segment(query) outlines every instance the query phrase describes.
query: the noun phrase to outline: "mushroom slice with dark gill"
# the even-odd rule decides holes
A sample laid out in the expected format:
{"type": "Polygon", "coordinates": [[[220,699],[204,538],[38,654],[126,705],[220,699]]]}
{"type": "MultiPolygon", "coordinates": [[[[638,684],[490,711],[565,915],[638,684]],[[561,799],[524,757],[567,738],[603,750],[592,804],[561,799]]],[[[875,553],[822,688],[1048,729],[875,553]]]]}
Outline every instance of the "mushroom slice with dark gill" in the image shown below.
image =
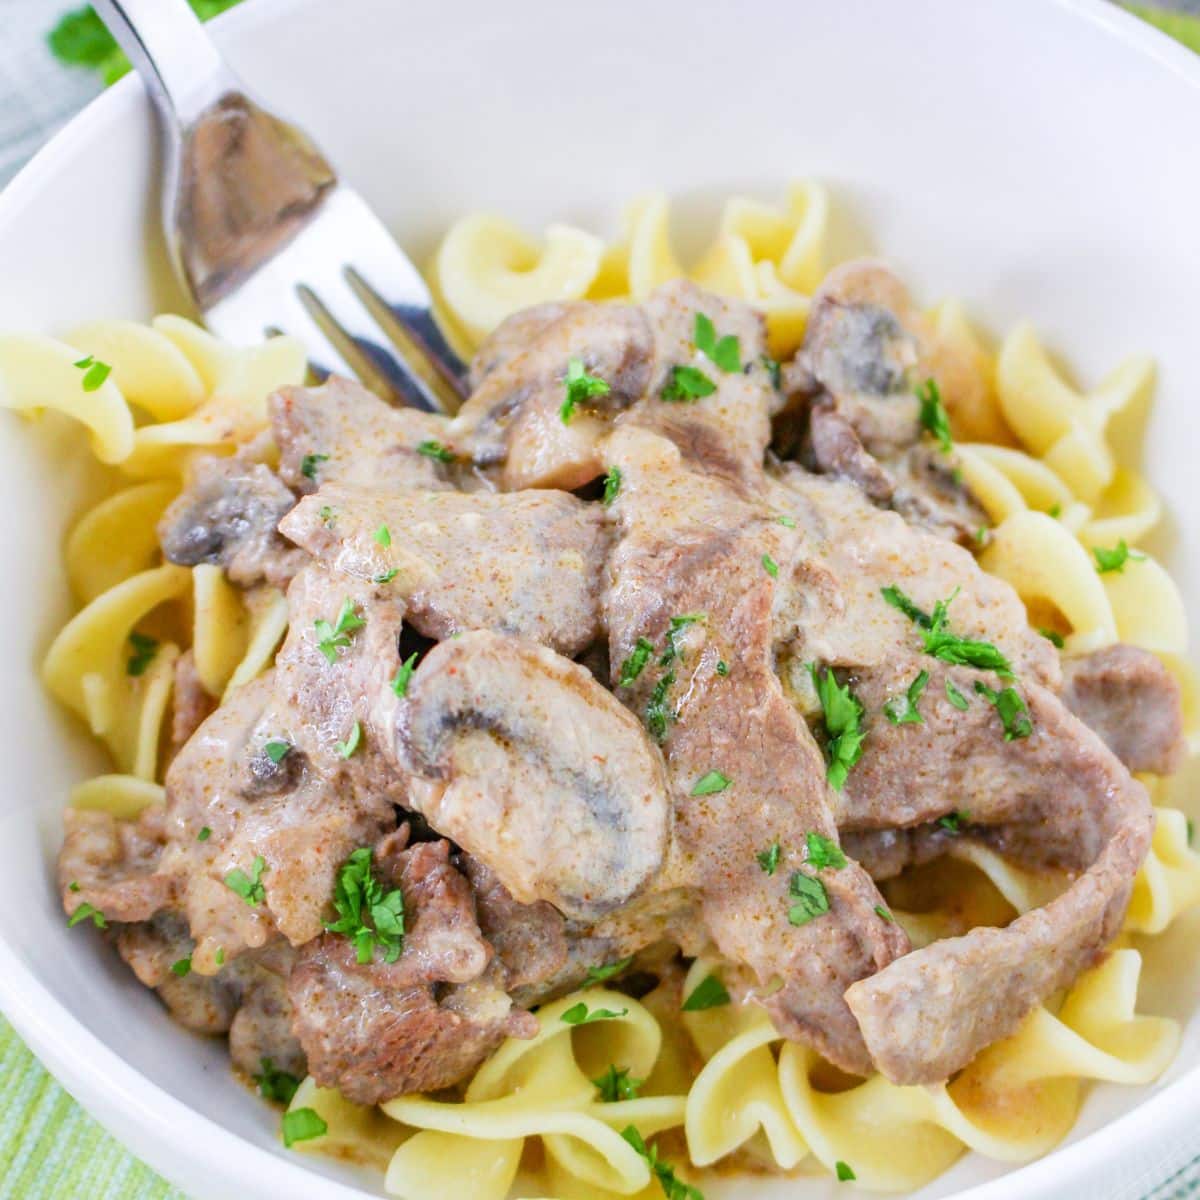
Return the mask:
{"type": "Polygon", "coordinates": [[[660,869],[667,844],[669,812],[662,764],[637,720],[584,668],[535,643],[479,630],[442,643],[429,653],[413,677],[397,716],[397,750],[403,766],[414,774],[409,800],[433,827],[487,864],[518,902],[546,900],[570,917],[589,921],[617,908],[641,891],[660,869]]]}

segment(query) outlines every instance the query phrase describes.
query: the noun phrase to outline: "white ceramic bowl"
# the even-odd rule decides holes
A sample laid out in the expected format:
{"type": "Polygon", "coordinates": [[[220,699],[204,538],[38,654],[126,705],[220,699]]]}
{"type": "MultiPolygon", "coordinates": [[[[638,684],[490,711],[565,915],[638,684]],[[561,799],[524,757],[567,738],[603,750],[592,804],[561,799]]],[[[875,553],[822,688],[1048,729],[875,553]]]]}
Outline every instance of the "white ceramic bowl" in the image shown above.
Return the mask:
{"type": "MultiPolygon", "coordinates": [[[[267,101],[302,121],[420,257],[457,215],[483,207],[514,215],[535,229],[551,218],[612,225],[620,201],[653,186],[680,197],[699,237],[722,195],[745,186],[772,196],[792,176],[818,176],[833,188],[840,249],[885,252],[928,300],[954,293],[996,328],[1027,315],[1092,380],[1132,349],[1150,350],[1163,366],[1157,408],[1144,453],[1173,515],[1169,557],[1191,607],[1200,596],[1200,533],[1192,517],[1200,443],[1194,306],[1200,285],[1199,63],[1185,51],[1108,5],[1087,0],[903,0],[749,0],[719,7],[688,0],[609,0],[605,5],[487,0],[423,5],[386,0],[256,0],[223,19],[213,32],[267,101]]],[[[92,478],[75,436],[2,418],[0,497],[9,584],[0,590],[5,670],[0,719],[10,747],[0,766],[0,1008],[72,1093],[134,1151],[197,1198],[330,1200],[375,1193],[379,1179],[281,1148],[275,1114],[231,1079],[223,1046],[181,1032],[98,939],[66,929],[51,879],[64,794],[95,759],[85,740],[42,695],[34,665],[67,608],[58,555],[60,534],[92,478]]],[[[94,315],[144,316],[180,304],[159,244],[152,118],[135,79],[100,97],[50,145],[0,199],[0,328],[57,331],[94,315]]],[[[1200,1105],[1200,986],[1185,952],[1200,925],[1186,917],[1148,958],[1146,994],[1152,1008],[1190,1021],[1182,1053],[1164,1079],[1149,1089],[1094,1088],[1070,1143],[1045,1160],[1015,1171],[968,1156],[922,1197],[1136,1197],[1195,1149],[1200,1105]]],[[[710,1196],[829,1198],[837,1185],[736,1180],[708,1189],[710,1196]]]]}

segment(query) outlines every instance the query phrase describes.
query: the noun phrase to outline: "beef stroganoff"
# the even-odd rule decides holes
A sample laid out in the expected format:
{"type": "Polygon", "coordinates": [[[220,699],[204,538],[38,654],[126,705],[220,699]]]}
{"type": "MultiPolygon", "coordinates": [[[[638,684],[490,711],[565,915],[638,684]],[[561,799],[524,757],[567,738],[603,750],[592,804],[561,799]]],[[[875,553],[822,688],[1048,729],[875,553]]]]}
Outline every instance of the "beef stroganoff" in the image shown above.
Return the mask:
{"type": "Polygon", "coordinates": [[[1074,389],[1025,325],[992,353],[953,302],[924,313],[891,269],[871,261],[824,266],[825,193],[804,183],[782,207],[731,199],[712,247],[688,270],[674,258],[664,197],[636,202],[616,242],[555,226],[540,247],[498,217],[470,216],[448,232],[430,272],[446,326],[472,360],[470,397],[454,418],[394,408],[343,378],[309,388],[296,342],[234,349],[180,318],[88,324],[65,337],[0,337],[0,400],[13,409],[56,408],[88,426],[96,455],[126,477],[67,537],[66,574],[81,608],[47,652],[45,684],[108,747],[115,769],[74,790],[57,871],[68,921],[96,928],[186,1028],[228,1036],[232,1062],[283,1112],[286,1145],[378,1163],[391,1196],[447,1195],[465,1174],[480,1197],[702,1196],[705,1168],[821,1172],[882,1191],[917,1188],[969,1149],[1012,1163],[1046,1152],[1071,1129],[1088,1080],[1147,1084],[1171,1062],[1176,1024],[1136,1010],[1141,937],[1160,933],[1200,896],[1200,863],[1168,788],[1197,739],[1182,601],[1165,570],[1139,547],[1162,513],[1153,489],[1112,448],[1145,411],[1153,366],[1131,357],[1088,393],[1074,389]]]}

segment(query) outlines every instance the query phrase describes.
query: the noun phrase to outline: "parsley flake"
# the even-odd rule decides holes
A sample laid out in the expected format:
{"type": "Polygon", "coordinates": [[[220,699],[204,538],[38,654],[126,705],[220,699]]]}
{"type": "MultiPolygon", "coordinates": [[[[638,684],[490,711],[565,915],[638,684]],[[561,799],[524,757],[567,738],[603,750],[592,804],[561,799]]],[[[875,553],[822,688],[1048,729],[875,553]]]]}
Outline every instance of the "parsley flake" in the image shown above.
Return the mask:
{"type": "Polygon", "coordinates": [[[435,460],[442,463],[452,463],[455,459],[454,452],[435,439],[425,439],[418,445],[417,452],[421,455],[435,460]]]}
{"type": "Polygon", "coordinates": [[[676,639],[680,632],[689,626],[698,623],[702,623],[708,619],[705,613],[694,613],[671,617],[666,638],[666,648],[659,661],[660,665],[666,666],[679,657],[679,651],[676,639]]]}
{"type": "Polygon", "coordinates": [[[403,895],[398,887],[387,892],[372,873],[372,850],[368,847],[361,847],[352,852],[339,871],[333,901],[339,919],[325,924],[327,931],[343,935],[354,943],[359,965],[372,962],[376,946],[383,947],[385,963],[395,963],[403,950],[405,927],[405,913],[403,895]]]}
{"type": "Polygon", "coordinates": [[[716,385],[704,372],[695,367],[676,365],[671,368],[669,378],[660,393],[662,400],[670,402],[691,402],[710,395],[716,391],[716,385]]]}
{"type": "Polygon", "coordinates": [[[953,835],[959,834],[970,819],[970,813],[966,810],[956,810],[938,819],[937,824],[944,830],[953,835]]]}
{"type": "Polygon", "coordinates": [[[957,687],[948,676],[945,681],[945,693],[947,698],[952,705],[961,711],[966,711],[969,707],[969,700],[957,687]]]}
{"type": "Polygon", "coordinates": [[[321,619],[314,621],[314,627],[318,638],[317,647],[331,665],[336,664],[339,650],[348,649],[352,642],[351,633],[365,625],[365,620],[358,616],[353,601],[349,598],[345,598],[336,620],[332,625],[327,620],[321,619]]]}
{"type": "Polygon", "coordinates": [[[880,905],[876,905],[874,908],[875,913],[882,919],[890,923],[894,923],[895,919],[889,910],[880,905]]]}
{"type": "Polygon", "coordinates": [[[881,593],[886,602],[900,611],[916,624],[925,629],[930,628],[931,622],[930,615],[920,608],[896,585],[889,585],[881,588],[881,593]]]}
{"type": "Polygon", "coordinates": [[[890,722],[897,725],[908,723],[923,724],[924,720],[918,709],[919,701],[930,679],[929,673],[922,669],[909,686],[902,700],[895,698],[884,704],[884,712],[890,722]]]}
{"type": "Polygon", "coordinates": [[[781,845],[778,837],[767,849],[756,854],[756,859],[761,869],[769,876],[774,875],[778,867],[781,855],[781,845]]]}
{"type": "Polygon", "coordinates": [[[328,461],[330,456],[326,454],[309,453],[303,456],[301,463],[301,472],[302,476],[312,481],[316,482],[316,474],[318,465],[323,462],[328,461]]]}
{"type": "Polygon", "coordinates": [[[863,707],[847,686],[839,684],[831,669],[826,668],[823,677],[814,663],[809,668],[822,707],[827,738],[826,753],[828,761],[827,780],[836,791],[842,791],[850,769],[859,761],[866,732],[861,726],[863,707]]]}
{"type": "Polygon", "coordinates": [[[724,373],[736,373],[742,370],[739,338],[735,335],[725,335],[718,340],[713,322],[705,313],[697,312],[695,317],[694,334],[694,343],[697,349],[724,373]]]}
{"type": "Polygon", "coordinates": [[[95,928],[103,930],[107,928],[107,920],[101,911],[88,902],[83,902],[74,909],[67,922],[69,928],[90,918],[95,928]]]}
{"type": "Polygon", "coordinates": [[[73,893],[77,893],[81,890],[80,885],[77,881],[71,881],[68,886],[68,890],[73,893]]]}
{"type": "Polygon", "coordinates": [[[1129,548],[1125,539],[1120,539],[1114,549],[1106,549],[1102,547],[1093,547],[1092,551],[1096,561],[1097,572],[1101,574],[1113,572],[1123,573],[1127,561],[1144,561],[1146,556],[1129,548]]]}
{"type": "Polygon", "coordinates": [[[817,832],[811,831],[806,834],[807,861],[817,869],[829,868],[840,869],[847,867],[847,858],[837,843],[817,832]]]}
{"type": "Polygon", "coordinates": [[[629,1078],[629,1068],[618,1068],[610,1064],[606,1072],[591,1081],[598,1091],[601,1101],[609,1103],[638,1098],[638,1090],[645,1081],[629,1078]]]}
{"type": "Polygon", "coordinates": [[[260,1096],[267,1100],[287,1104],[291,1102],[299,1086],[300,1080],[290,1073],[275,1068],[271,1059],[264,1057],[260,1059],[261,1073],[252,1076],[252,1080],[257,1086],[260,1096]]]}
{"type": "Polygon", "coordinates": [[[336,742],[334,747],[339,756],[345,759],[351,758],[358,748],[361,740],[361,723],[356,719],[347,740],[336,742]]]}
{"type": "Polygon", "coordinates": [[[789,907],[788,920],[794,926],[802,926],[829,911],[830,906],[827,892],[820,880],[796,870],[792,875],[789,884],[789,894],[797,902],[789,907]]]}
{"type": "Polygon", "coordinates": [[[687,1012],[695,1012],[728,1005],[731,1001],[730,994],[720,979],[714,974],[708,974],[682,1002],[681,1010],[687,1012]]]}
{"type": "Polygon", "coordinates": [[[778,578],[779,572],[779,567],[777,563],[769,553],[762,555],[761,563],[763,567],[769,575],[774,579],[778,578]]]}
{"type": "Polygon", "coordinates": [[[372,577],[372,582],[376,584],[385,584],[391,582],[399,572],[399,568],[392,568],[384,572],[378,574],[372,577]]]}
{"type": "Polygon", "coordinates": [[[180,978],[184,978],[191,972],[192,966],[191,956],[189,955],[174,962],[170,967],[171,973],[180,978]]]}
{"type": "Polygon", "coordinates": [[[781,390],[781,364],[775,359],[766,354],[760,355],[760,361],[763,367],[766,371],[775,391],[781,390]]]}
{"type": "Polygon", "coordinates": [[[328,1130],[327,1123],[315,1110],[309,1107],[284,1112],[282,1120],[282,1134],[285,1147],[289,1148],[297,1142],[324,1136],[328,1130]]]}
{"type": "Polygon", "coordinates": [[[1046,628],[1041,628],[1038,632],[1058,649],[1063,649],[1065,644],[1064,637],[1054,630],[1046,628]]]}
{"type": "Polygon", "coordinates": [[[619,494],[623,478],[622,473],[619,467],[611,467],[605,476],[602,502],[605,507],[611,506],[619,494]]]}
{"type": "Polygon", "coordinates": [[[843,1182],[852,1181],[856,1180],[856,1175],[852,1168],[842,1160],[838,1160],[835,1164],[835,1171],[838,1181],[843,1182]]]}
{"type": "Polygon", "coordinates": [[[381,546],[386,548],[392,546],[392,539],[389,528],[386,524],[381,524],[375,532],[373,536],[374,541],[381,546]]]}
{"type": "Polygon", "coordinates": [[[588,967],[587,972],[587,985],[596,985],[607,981],[626,970],[633,962],[634,956],[630,955],[615,962],[597,967],[588,967]]]}
{"type": "Polygon", "coordinates": [[[639,637],[632,652],[622,663],[618,680],[619,686],[629,686],[636,681],[646,665],[653,651],[653,644],[644,637],[639,637]]]}
{"type": "Polygon", "coordinates": [[[1016,690],[1010,686],[998,691],[977,680],[974,686],[975,691],[995,706],[1002,722],[1005,740],[1010,741],[1029,737],[1033,728],[1026,703],[1016,690]]]}
{"type": "Polygon", "coordinates": [[[786,514],[781,514],[776,519],[777,523],[787,528],[796,528],[796,522],[794,518],[786,514]]]}
{"type": "Polygon", "coordinates": [[[917,390],[916,394],[920,402],[919,420],[922,427],[936,439],[943,454],[949,454],[953,447],[953,442],[948,414],[941,399],[938,385],[934,379],[929,378],[917,390]]]}
{"type": "Polygon", "coordinates": [[[569,1025],[581,1025],[606,1020],[617,1019],[625,1016],[629,1013],[627,1008],[615,1011],[604,1008],[589,1010],[586,1002],[580,1001],[563,1012],[559,1019],[569,1025]]]}
{"type": "Polygon", "coordinates": [[[91,393],[97,391],[107,380],[112,370],[112,366],[97,359],[92,354],[72,363],[75,367],[83,371],[82,388],[84,392],[91,393]]]}
{"type": "Polygon", "coordinates": [[[948,630],[948,609],[958,594],[958,588],[946,599],[937,601],[931,614],[926,614],[896,586],[882,588],[883,598],[890,604],[903,612],[921,628],[925,653],[953,665],[965,665],[995,672],[1007,680],[1013,677],[1010,663],[1001,651],[990,642],[959,636],[948,630]]]}
{"type": "Polygon", "coordinates": [[[720,771],[715,769],[709,771],[699,778],[693,786],[690,793],[691,796],[704,796],[722,792],[731,784],[732,780],[720,771]]]}
{"type": "Polygon", "coordinates": [[[402,662],[397,671],[396,675],[391,682],[392,690],[397,696],[402,698],[406,696],[410,680],[415,670],[417,654],[414,652],[408,659],[402,662]]]}
{"type": "Polygon", "coordinates": [[[338,517],[335,510],[331,505],[322,505],[319,510],[319,518],[326,527],[331,527],[338,517]]]}
{"type": "Polygon", "coordinates": [[[127,660],[126,669],[128,675],[136,677],[143,675],[153,661],[157,654],[159,643],[157,639],[137,632],[131,632],[128,637],[129,642],[133,652],[127,660]]]}
{"type": "Polygon", "coordinates": [[[223,947],[219,947],[216,952],[215,957],[215,962],[218,967],[223,966],[225,962],[225,951],[223,947]]]}
{"type": "Polygon", "coordinates": [[[293,748],[289,742],[282,740],[271,740],[266,743],[263,750],[271,762],[278,765],[288,754],[293,748]]]}
{"type": "Polygon", "coordinates": [[[719,660],[715,667],[716,674],[721,677],[725,677],[729,675],[730,669],[729,664],[723,660],[719,660]]]}
{"type": "Polygon", "coordinates": [[[224,881],[227,886],[251,906],[261,905],[265,899],[265,888],[260,879],[266,867],[264,858],[260,855],[253,860],[249,876],[239,868],[235,868],[226,874],[224,881]]]}
{"type": "Polygon", "coordinates": [[[651,693],[645,712],[645,719],[648,730],[657,742],[661,743],[666,739],[669,721],[674,720],[674,713],[667,703],[667,695],[676,678],[673,671],[662,676],[651,693]]]}
{"type": "Polygon", "coordinates": [[[647,1163],[652,1173],[658,1180],[667,1200],[704,1200],[703,1194],[696,1187],[686,1184],[677,1178],[673,1167],[659,1159],[656,1145],[648,1147],[635,1126],[630,1125],[621,1131],[620,1135],[647,1163]]]}
{"type": "Polygon", "coordinates": [[[204,825],[200,830],[197,836],[197,841],[201,842],[205,842],[211,837],[212,831],[210,827],[204,825]]]}
{"type": "Polygon", "coordinates": [[[560,416],[563,423],[568,425],[578,406],[594,398],[609,394],[611,390],[609,383],[601,377],[590,374],[586,369],[582,360],[578,358],[571,358],[568,363],[567,373],[564,379],[565,391],[565,398],[560,409],[560,416]]]}

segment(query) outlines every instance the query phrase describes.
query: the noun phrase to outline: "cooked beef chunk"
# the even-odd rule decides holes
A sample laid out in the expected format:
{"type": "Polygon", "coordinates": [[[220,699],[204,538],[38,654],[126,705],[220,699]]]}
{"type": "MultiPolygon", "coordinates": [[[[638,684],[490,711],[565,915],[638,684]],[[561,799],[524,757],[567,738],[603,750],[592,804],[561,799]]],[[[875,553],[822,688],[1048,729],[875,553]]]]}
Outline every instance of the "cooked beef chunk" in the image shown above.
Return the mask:
{"type": "Polygon", "coordinates": [[[800,533],[779,524],[771,507],[749,503],[722,481],[691,470],[674,445],[647,432],[624,429],[609,441],[608,456],[622,470],[623,488],[612,508],[619,530],[605,605],[615,683],[663,743],[674,802],[674,833],[670,860],[656,887],[697,893],[700,916],[722,956],[747,968],[761,989],[778,988],[764,1001],[782,1033],[807,1041],[844,1069],[866,1072],[871,1062],[842,994],[850,983],[873,973],[908,948],[903,934],[875,911],[883,902],[868,876],[854,862],[839,870],[804,870],[804,849],[809,833],[837,840],[822,756],[802,719],[784,695],[774,669],[773,609],[800,561],[800,533]],[[794,872],[820,886],[829,910],[815,919],[788,923],[798,899],[788,893],[794,872]],[[779,867],[768,875],[755,858],[777,840],[782,848],[779,867]],[[639,638],[653,648],[635,679],[629,666],[639,653],[639,638]]]}
{"type": "Polygon", "coordinates": [[[599,632],[598,592],[608,542],[600,509],[557,491],[490,494],[399,492],[330,485],[302,501],[281,526],[285,534],[337,573],[358,580],[383,580],[388,594],[404,600],[406,620],[424,635],[440,639],[473,629],[490,629],[534,639],[572,656],[593,641],[599,632]]]}
{"type": "Polygon", "coordinates": [[[1180,686],[1153,653],[1136,647],[1117,644],[1064,663],[1063,702],[1087,725],[1093,729],[1130,770],[1169,775],[1178,769],[1185,752],[1180,686]]]}
{"type": "Polygon", "coordinates": [[[267,466],[237,458],[203,457],[197,460],[183,493],[168,507],[159,525],[159,538],[167,560],[190,567],[202,563],[223,566],[232,581],[247,587],[263,581],[284,587],[303,561],[303,557],[279,537],[276,526],[296,501],[292,493],[267,466]]]}
{"type": "Polygon", "coordinates": [[[402,764],[414,774],[409,801],[435,828],[484,861],[518,900],[528,904],[544,899],[575,919],[594,919],[622,905],[643,889],[662,864],[669,831],[668,801],[662,765],[639,722],[582,667],[532,642],[480,631],[443,643],[430,652],[415,674],[397,714],[397,748],[402,764]]]}
{"type": "Polygon", "coordinates": [[[194,653],[190,648],[178,657],[175,665],[172,701],[171,744],[173,754],[178,752],[215,708],[218,701],[207,692],[200,680],[195,664],[194,653]]]}
{"type": "Polygon", "coordinates": [[[178,882],[172,871],[161,866],[162,851],[167,839],[167,822],[162,804],[149,805],[135,820],[117,820],[110,813],[69,808],[64,812],[65,838],[59,855],[57,873],[64,909],[69,915],[86,902],[112,922],[143,922],[173,902],[178,882]]]}
{"type": "Polygon", "coordinates": [[[479,931],[469,882],[450,864],[448,843],[421,843],[406,850],[385,849],[379,860],[390,868],[389,885],[400,888],[404,898],[406,931],[403,953],[389,965],[378,952],[370,963],[357,963],[353,943],[340,935],[326,934],[305,946],[289,984],[296,1033],[307,1055],[310,1073],[321,1086],[338,1088],[349,1100],[371,1105],[408,1092],[437,1090],[465,1078],[506,1036],[532,1036],[537,1024],[528,1014],[514,1011],[504,991],[483,979],[492,953],[479,931]]]}

